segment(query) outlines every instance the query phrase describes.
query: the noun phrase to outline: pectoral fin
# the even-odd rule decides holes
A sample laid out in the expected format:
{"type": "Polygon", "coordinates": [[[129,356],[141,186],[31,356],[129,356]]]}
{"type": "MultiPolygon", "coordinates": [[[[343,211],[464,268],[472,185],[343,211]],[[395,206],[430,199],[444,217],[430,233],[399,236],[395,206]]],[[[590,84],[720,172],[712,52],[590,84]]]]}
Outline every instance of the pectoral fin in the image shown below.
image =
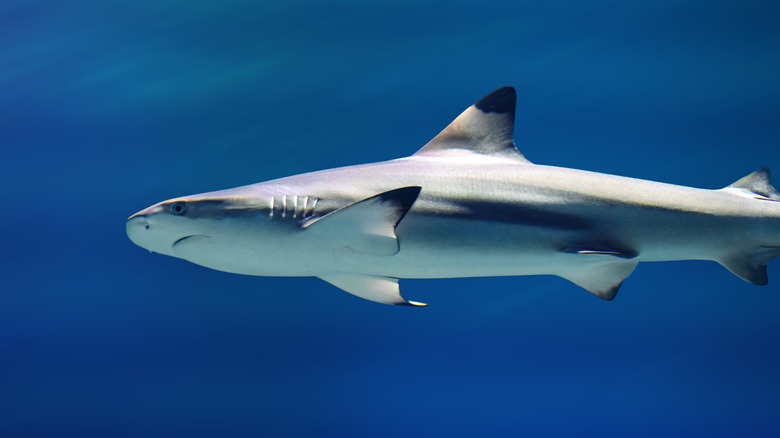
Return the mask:
{"type": "Polygon", "coordinates": [[[399,245],[395,232],[397,226],[412,206],[419,195],[421,188],[415,186],[401,188],[382,193],[355,203],[305,223],[302,227],[310,233],[317,234],[319,239],[331,242],[335,245],[346,246],[355,250],[371,254],[383,256],[392,256],[399,252],[399,245]]]}
{"type": "Polygon", "coordinates": [[[350,273],[334,273],[318,277],[323,280],[353,295],[372,301],[385,304],[414,306],[423,307],[428,304],[406,300],[401,295],[398,283],[398,279],[394,278],[350,273]]]}

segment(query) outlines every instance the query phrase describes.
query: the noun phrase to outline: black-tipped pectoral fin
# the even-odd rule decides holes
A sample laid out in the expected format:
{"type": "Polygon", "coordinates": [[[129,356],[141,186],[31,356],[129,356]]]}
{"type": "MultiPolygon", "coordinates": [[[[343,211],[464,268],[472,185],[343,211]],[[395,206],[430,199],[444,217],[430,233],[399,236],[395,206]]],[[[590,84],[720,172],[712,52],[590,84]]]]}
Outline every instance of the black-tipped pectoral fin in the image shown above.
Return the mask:
{"type": "Polygon", "coordinates": [[[411,208],[422,190],[420,186],[410,186],[389,191],[367,198],[318,218],[313,219],[303,224],[302,228],[311,233],[318,235],[320,239],[340,246],[347,247],[358,251],[381,256],[392,256],[399,252],[399,245],[395,232],[397,226],[411,208]]]}
{"type": "Polygon", "coordinates": [[[609,250],[590,250],[583,249],[579,250],[565,250],[577,259],[568,265],[566,270],[558,275],[585,289],[589,292],[601,298],[608,300],[613,300],[625,279],[631,274],[638,264],[635,254],[630,254],[625,251],[609,250]]]}
{"type": "Polygon", "coordinates": [[[351,294],[364,299],[384,304],[413,306],[420,307],[428,306],[427,304],[413,301],[409,301],[401,296],[397,278],[350,273],[331,273],[333,274],[323,275],[319,277],[323,280],[351,294]]]}

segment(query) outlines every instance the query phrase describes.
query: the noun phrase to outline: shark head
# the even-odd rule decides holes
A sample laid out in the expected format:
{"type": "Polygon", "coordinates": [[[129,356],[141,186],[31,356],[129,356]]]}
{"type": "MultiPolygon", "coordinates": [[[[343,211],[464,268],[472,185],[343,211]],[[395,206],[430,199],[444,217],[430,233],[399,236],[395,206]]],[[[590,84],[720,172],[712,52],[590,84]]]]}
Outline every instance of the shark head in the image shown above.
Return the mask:
{"type": "Polygon", "coordinates": [[[225,256],[240,257],[236,252],[246,248],[242,241],[254,237],[253,232],[261,232],[263,221],[257,218],[268,217],[268,206],[259,204],[258,197],[250,197],[241,193],[215,192],[171,199],[153,205],[130,216],[126,224],[126,231],[131,241],[151,252],[184,259],[206,266],[218,266],[220,261],[212,255],[219,254],[225,256]],[[252,231],[244,228],[250,223],[254,225],[252,231]]]}
{"type": "MultiPolygon", "coordinates": [[[[251,275],[280,275],[289,276],[316,275],[322,270],[331,273],[339,262],[338,254],[356,257],[387,257],[399,252],[399,244],[395,234],[395,228],[417,199],[422,188],[416,186],[404,187],[381,193],[353,202],[346,197],[336,202],[309,195],[278,196],[279,186],[258,184],[234,189],[172,199],[155,204],[131,216],[126,223],[127,236],[136,244],[152,252],[183,259],[199,265],[227,272],[251,275]],[[334,204],[346,204],[340,209],[334,204]]],[[[329,194],[334,200],[338,195],[329,194]]]]}
{"type": "Polygon", "coordinates": [[[135,244],[155,253],[178,257],[176,247],[188,240],[212,239],[213,221],[218,215],[209,214],[219,209],[219,201],[211,201],[199,200],[185,197],[164,201],[151,206],[134,214],[127,219],[126,228],[128,236],[135,244]]]}

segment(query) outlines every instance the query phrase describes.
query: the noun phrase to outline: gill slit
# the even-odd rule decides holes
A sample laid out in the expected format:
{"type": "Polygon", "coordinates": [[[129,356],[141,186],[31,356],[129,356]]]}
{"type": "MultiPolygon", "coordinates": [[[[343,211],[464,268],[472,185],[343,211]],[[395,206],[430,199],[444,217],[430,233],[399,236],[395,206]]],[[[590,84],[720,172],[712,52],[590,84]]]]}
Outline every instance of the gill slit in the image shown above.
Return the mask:
{"type": "MultiPolygon", "coordinates": [[[[290,207],[292,210],[292,219],[299,219],[303,220],[315,216],[315,209],[319,198],[307,195],[290,195],[290,207]]],[[[287,195],[283,195],[280,202],[276,201],[276,196],[271,196],[269,203],[269,219],[272,221],[277,218],[277,213],[276,209],[279,208],[281,212],[280,219],[286,219],[288,204],[287,195]]]]}

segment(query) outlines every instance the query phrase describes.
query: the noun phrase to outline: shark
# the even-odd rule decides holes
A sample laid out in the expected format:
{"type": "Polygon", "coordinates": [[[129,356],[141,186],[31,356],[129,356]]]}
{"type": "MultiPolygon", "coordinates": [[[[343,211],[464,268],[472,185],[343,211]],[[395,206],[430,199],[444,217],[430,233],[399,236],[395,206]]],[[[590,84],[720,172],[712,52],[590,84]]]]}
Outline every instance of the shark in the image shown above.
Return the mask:
{"type": "Polygon", "coordinates": [[[254,276],[315,276],[357,297],[385,304],[417,306],[427,305],[402,297],[399,279],[548,275],[564,278],[597,296],[611,301],[639,262],[710,260],[718,263],[743,280],[756,285],[768,284],[767,263],[780,255],[780,193],[771,185],[769,168],[762,168],[721,189],[709,190],[532,163],[517,149],[514,140],[516,90],[505,86],[478,100],[412,156],[388,161],[316,171],[225,190],[175,198],[157,203],[130,216],[125,225],[130,241],[152,252],[178,258],[215,270],[254,276]]]}

